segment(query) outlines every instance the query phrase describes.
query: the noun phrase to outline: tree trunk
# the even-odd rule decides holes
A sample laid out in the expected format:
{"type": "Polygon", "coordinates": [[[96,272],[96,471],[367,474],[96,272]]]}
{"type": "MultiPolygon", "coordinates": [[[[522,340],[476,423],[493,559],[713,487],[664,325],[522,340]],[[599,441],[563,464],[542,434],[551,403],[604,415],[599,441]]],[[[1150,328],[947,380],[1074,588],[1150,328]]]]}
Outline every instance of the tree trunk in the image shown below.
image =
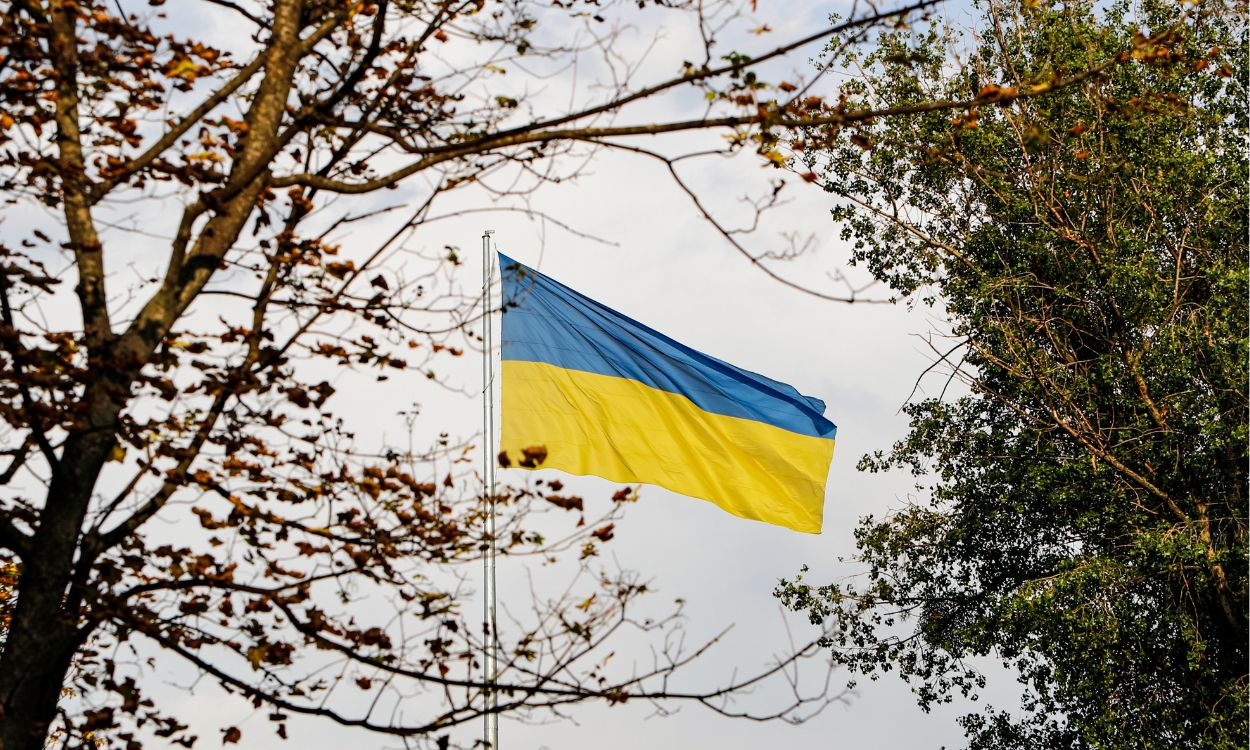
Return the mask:
{"type": "Polygon", "coordinates": [[[22,573],[22,588],[0,665],[0,750],[42,750],[51,724],[55,716],[63,685],[74,655],[79,645],[75,613],[65,611],[60,602],[60,580],[40,573],[37,569],[28,567],[22,573]]]}
{"type": "Polygon", "coordinates": [[[80,630],[80,596],[71,590],[81,527],[100,471],[116,440],[113,429],[105,427],[80,432],[66,440],[60,464],[56,467],[40,523],[22,563],[16,604],[0,660],[0,750],[42,750],[56,712],[62,689],[75,654],[85,637],[80,630]]]}

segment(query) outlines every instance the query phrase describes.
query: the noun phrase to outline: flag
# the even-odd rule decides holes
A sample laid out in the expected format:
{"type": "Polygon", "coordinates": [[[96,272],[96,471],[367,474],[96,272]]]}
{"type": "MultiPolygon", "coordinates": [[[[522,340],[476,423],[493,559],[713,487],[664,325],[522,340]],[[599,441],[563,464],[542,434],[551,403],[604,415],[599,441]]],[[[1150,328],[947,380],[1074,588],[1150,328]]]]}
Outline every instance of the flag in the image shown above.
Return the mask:
{"type": "Polygon", "coordinates": [[[619,483],[645,483],[711,502],[736,516],[818,534],[822,525],[824,489],[837,427],[823,416],[824,403],[791,387],[702,354],[501,254],[502,290],[501,419],[500,460],[529,468],[553,468],[577,475],[594,475],[619,483]]]}

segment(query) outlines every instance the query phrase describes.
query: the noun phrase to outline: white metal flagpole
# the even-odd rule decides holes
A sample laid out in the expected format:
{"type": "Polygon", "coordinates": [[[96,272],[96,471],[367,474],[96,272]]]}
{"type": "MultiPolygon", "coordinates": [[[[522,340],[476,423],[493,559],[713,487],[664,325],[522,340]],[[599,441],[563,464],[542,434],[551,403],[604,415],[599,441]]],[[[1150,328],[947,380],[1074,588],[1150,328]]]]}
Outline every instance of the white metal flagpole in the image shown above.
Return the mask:
{"type": "Polygon", "coordinates": [[[494,369],[493,350],[494,344],[492,290],[493,255],[490,247],[493,230],[486,230],[482,237],[483,289],[483,478],[486,497],[484,572],[484,744],[488,750],[499,750],[496,682],[498,641],[496,610],[496,549],[494,419],[494,369]]]}

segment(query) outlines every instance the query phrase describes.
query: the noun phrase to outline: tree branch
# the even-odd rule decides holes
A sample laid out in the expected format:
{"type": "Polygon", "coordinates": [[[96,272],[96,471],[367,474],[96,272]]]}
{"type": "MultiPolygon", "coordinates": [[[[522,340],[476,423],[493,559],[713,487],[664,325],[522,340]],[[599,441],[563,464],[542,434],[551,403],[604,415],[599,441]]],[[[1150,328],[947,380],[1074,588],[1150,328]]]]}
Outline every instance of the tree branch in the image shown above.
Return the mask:
{"type": "Polygon", "coordinates": [[[93,186],[87,196],[88,202],[92,204],[99,202],[115,187],[149,166],[171,147],[191,128],[242,86],[264,66],[266,56],[262,54],[257,56],[224,85],[208,97],[198,106],[179,120],[173,127],[141,154],[113,173],[109,177],[93,186]]]}
{"type": "Polygon", "coordinates": [[[55,96],[55,118],[57,125],[58,162],[64,196],[63,207],[72,251],[75,255],[78,278],[77,290],[82,310],[87,348],[94,354],[112,335],[105,289],[105,276],[102,247],[91,216],[89,194],[91,180],[87,177],[79,124],[78,59],[76,24],[77,7],[66,3],[51,3],[50,10],[49,50],[57,69],[55,96]]]}
{"type": "MultiPolygon", "coordinates": [[[[35,402],[25,378],[24,367],[21,357],[21,343],[18,337],[9,295],[8,269],[0,267],[0,318],[6,326],[14,331],[14,337],[4,337],[6,350],[9,355],[15,375],[23,409],[29,422],[30,434],[53,472],[57,470],[60,462],[43,426],[43,421],[35,407],[35,402]]],[[[20,466],[19,458],[24,458],[25,448],[24,443],[21,457],[16,455],[6,475],[20,466]]]]}
{"type": "Polygon", "coordinates": [[[640,125],[534,131],[538,124],[460,144],[418,149],[425,157],[382,177],[355,183],[346,182],[306,173],[278,176],[271,179],[270,185],[277,188],[301,185],[336,193],[361,194],[386,188],[411,175],[440,163],[470,155],[522,145],[564,140],[591,141],[614,137],[638,136],[759,125],[796,129],[810,127],[841,126],[869,120],[948,110],[966,109],[990,103],[1000,104],[1037,97],[1077,84],[1101,73],[1122,61],[1120,56],[1071,77],[1010,92],[962,100],[942,100],[884,108],[832,113],[820,116],[802,117],[773,112],[640,125]]]}

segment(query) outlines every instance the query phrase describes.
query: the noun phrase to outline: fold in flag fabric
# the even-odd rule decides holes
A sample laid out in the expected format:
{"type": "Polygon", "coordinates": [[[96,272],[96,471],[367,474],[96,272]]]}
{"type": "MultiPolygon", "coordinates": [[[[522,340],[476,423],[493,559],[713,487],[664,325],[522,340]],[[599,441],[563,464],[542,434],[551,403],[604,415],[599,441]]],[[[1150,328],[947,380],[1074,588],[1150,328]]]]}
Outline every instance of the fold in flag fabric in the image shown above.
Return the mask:
{"type": "Polygon", "coordinates": [[[503,299],[500,451],[513,463],[529,468],[553,468],[577,475],[596,475],[617,483],[646,483],[710,502],[735,515],[810,533],[819,533],[822,524],[824,489],[835,442],[836,426],[823,416],[824,403],[791,387],[702,354],[507,257],[500,254],[503,299]]]}

